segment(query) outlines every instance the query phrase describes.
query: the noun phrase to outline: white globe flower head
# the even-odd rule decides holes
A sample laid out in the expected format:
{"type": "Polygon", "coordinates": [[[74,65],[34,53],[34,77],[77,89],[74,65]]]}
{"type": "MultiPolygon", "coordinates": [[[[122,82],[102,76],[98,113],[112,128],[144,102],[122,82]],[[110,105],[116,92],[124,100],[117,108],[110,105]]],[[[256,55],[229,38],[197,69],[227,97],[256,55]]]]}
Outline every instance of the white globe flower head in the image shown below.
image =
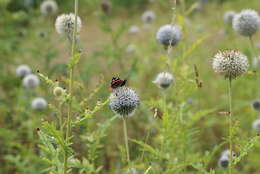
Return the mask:
{"type": "Polygon", "coordinates": [[[260,132],[260,119],[255,120],[252,124],[253,131],[254,130],[260,132]]]}
{"type": "Polygon", "coordinates": [[[225,78],[234,79],[239,76],[246,72],[247,72],[249,66],[248,62],[247,57],[238,51],[233,50],[229,50],[227,51],[219,52],[214,56],[212,65],[215,72],[220,74],[224,76],[225,78]]]}
{"type": "Polygon", "coordinates": [[[233,19],[236,14],[236,12],[232,11],[226,11],[224,14],[224,21],[227,23],[232,24],[233,19]]]}
{"type": "Polygon", "coordinates": [[[37,110],[43,110],[47,108],[47,102],[44,98],[40,97],[38,97],[34,99],[33,100],[31,104],[32,109],[37,110]]]}
{"type": "MultiPolygon", "coordinates": [[[[63,36],[65,36],[72,40],[73,32],[74,32],[75,20],[75,15],[71,13],[69,14],[63,14],[57,17],[55,24],[55,26],[57,33],[63,36]]],[[[76,32],[77,36],[80,31],[82,26],[82,23],[80,17],[77,16],[77,34],[76,32]]]]}
{"type": "Polygon", "coordinates": [[[239,14],[238,14],[234,16],[233,23],[233,29],[239,34],[243,36],[250,37],[254,34],[256,33],[256,32],[260,27],[260,18],[257,12],[253,10],[249,9],[241,11],[239,14]]]}
{"type": "Polygon", "coordinates": [[[156,17],[155,13],[152,11],[146,11],[142,14],[141,18],[144,22],[149,23],[153,21],[156,17]]]}
{"type": "Polygon", "coordinates": [[[28,65],[22,64],[24,65],[19,65],[16,69],[16,74],[18,77],[22,77],[22,78],[26,76],[31,73],[31,69],[28,65]]]}
{"type": "Polygon", "coordinates": [[[37,75],[32,74],[28,74],[30,75],[25,76],[23,80],[23,86],[27,88],[33,88],[37,87],[40,83],[40,81],[37,75]]]}
{"type": "Polygon", "coordinates": [[[168,72],[162,72],[158,74],[153,82],[154,83],[160,88],[165,89],[169,88],[172,83],[174,82],[174,78],[172,74],[168,72]]]}
{"type": "Polygon", "coordinates": [[[157,30],[156,38],[159,42],[161,44],[167,47],[167,46],[172,45],[170,46],[174,46],[180,41],[181,37],[181,32],[179,27],[177,26],[166,24],[168,25],[165,25],[159,28],[158,32],[157,30]]]}
{"type": "Polygon", "coordinates": [[[41,13],[44,15],[52,15],[57,13],[58,11],[58,6],[55,0],[46,0],[42,2],[40,8],[41,13]]]}
{"type": "Polygon", "coordinates": [[[138,26],[131,26],[129,29],[129,34],[134,35],[138,34],[140,30],[138,26]]]}
{"type": "Polygon", "coordinates": [[[135,91],[133,89],[125,87],[119,87],[115,89],[114,89],[110,96],[110,101],[109,105],[112,111],[116,113],[118,115],[123,118],[128,117],[133,115],[135,110],[136,110],[137,106],[139,106],[140,102],[139,97],[135,91]]]}

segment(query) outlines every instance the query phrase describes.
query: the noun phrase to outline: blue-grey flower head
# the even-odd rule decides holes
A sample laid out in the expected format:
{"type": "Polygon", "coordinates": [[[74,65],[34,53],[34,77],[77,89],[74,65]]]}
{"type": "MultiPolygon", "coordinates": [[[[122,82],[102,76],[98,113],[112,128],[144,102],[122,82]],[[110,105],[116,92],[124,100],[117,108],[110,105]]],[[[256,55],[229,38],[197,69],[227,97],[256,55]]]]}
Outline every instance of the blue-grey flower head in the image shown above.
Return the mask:
{"type": "Polygon", "coordinates": [[[256,33],[256,32],[260,27],[260,18],[257,12],[253,10],[249,9],[242,11],[234,17],[233,22],[233,29],[238,33],[243,36],[251,37],[252,35],[256,33]]]}
{"type": "Polygon", "coordinates": [[[227,168],[229,164],[229,160],[230,160],[228,156],[221,156],[218,162],[218,166],[222,168],[227,168]]]}
{"type": "Polygon", "coordinates": [[[232,50],[228,51],[226,51],[220,52],[218,53],[214,56],[212,65],[215,72],[220,74],[224,76],[225,78],[229,78],[233,79],[241,75],[246,72],[247,72],[249,66],[248,62],[247,57],[238,51],[232,50]]]}
{"type": "Polygon", "coordinates": [[[260,119],[255,120],[252,124],[252,126],[253,130],[258,131],[260,131],[260,119]]]}
{"type": "Polygon", "coordinates": [[[224,21],[230,24],[232,24],[233,19],[236,14],[236,12],[232,11],[226,11],[224,14],[224,21]]]}
{"type": "Polygon", "coordinates": [[[149,23],[153,21],[156,17],[155,13],[152,11],[145,11],[141,17],[144,22],[149,23]]]}
{"type": "Polygon", "coordinates": [[[138,34],[139,32],[140,31],[138,26],[131,26],[129,29],[129,34],[134,35],[138,34]]]}
{"type": "Polygon", "coordinates": [[[254,100],[251,105],[252,105],[252,108],[257,111],[260,111],[260,100],[258,99],[256,100],[254,100]]]}
{"type": "Polygon", "coordinates": [[[23,80],[23,86],[27,88],[34,88],[38,86],[40,82],[40,81],[37,75],[32,74],[28,74],[30,75],[25,76],[23,80]]]}
{"type": "Polygon", "coordinates": [[[110,101],[109,105],[112,111],[122,117],[127,117],[133,115],[134,112],[137,107],[140,104],[139,97],[135,91],[133,89],[125,87],[118,87],[120,88],[113,89],[113,90],[110,96],[110,101]]]}
{"type": "Polygon", "coordinates": [[[33,99],[32,104],[31,102],[31,107],[35,110],[43,110],[47,108],[47,102],[44,98],[40,97],[33,99]]]}
{"type": "Polygon", "coordinates": [[[157,30],[156,38],[159,42],[161,44],[165,46],[169,46],[169,45],[173,46],[177,44],[180,41],[181,37],[181,32],[179,27],[175,25],[171,25],[167,24],[168,25],[165,25],[159,28],[158,32],[157,30]]]}
{"type": "Polygon", "coordinates": [[[52,15],[57,13],[58,11],[58,6],[55,0],[46,0],[42,2],[40,8],[41,13],[44,15],[52,15]]]}
{"type": "Polygon", "coordinates": [[[16,74],[18,77],[22,77],[22,78],[26,76],[31,73],[31,69],[28,65],[22,64],[24,65],[19,65],[16,69],[16,74]]]}
{"type": "Polygon", "coordinates": [[[174,82],[174,78],[172,74],[168,72],[162,72],[158,74],[153,82],[154,83],[160,88],[165,89],[169,88],[172,83],[174,82]]]}
{"type": "MultiPolygon", "coordinates": [[[[73,35],[75,22],[75,15],[72,13],[68,14],[63,14],[57,17],[55,24],[55,26],[57,33],[63,36],[69,37],[70,41],[73,35]]],[[[81,21],[80,17],[77,16],[77,35],[80,32],[82,24],[81,21]]]]}

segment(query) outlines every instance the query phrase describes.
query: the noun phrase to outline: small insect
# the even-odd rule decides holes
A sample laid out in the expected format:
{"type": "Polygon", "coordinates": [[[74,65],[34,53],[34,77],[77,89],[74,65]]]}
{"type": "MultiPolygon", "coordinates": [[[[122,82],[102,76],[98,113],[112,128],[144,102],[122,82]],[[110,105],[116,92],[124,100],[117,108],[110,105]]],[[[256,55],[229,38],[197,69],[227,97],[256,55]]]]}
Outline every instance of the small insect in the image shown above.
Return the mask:
{"type": "Polygon", "coordinates": [[[161,121],[163,118],[162,119],[163,115],[162,111],[158,108],[157,107],[153,107],[152,109],[151,107],[151,111],[153,112],[154,119],[155,117],[157,119],[158,117],[161,121]]]}
{"type": "Polygon", "coordinates": [[[113,89],[117,89],[115,88],[121,87],[125,85],[127,80],[121,80],[121,79],[117,77],[113,77],[111,81],[111,88],[113,89]]]}

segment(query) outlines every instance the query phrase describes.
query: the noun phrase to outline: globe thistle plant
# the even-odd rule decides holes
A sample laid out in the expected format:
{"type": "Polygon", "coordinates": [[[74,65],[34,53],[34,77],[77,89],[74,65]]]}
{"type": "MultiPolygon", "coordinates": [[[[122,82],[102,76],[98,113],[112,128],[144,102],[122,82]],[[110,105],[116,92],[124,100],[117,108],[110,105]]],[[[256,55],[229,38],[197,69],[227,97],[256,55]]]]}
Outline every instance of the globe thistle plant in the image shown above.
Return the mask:
{"type": "Polygon", "coordinates": [[[226,11],[224,14],[224,21],[227,23],[232,24],[233,19],[236,14],[234,11],[226,11]]]}
{"type": "Polygon", "coordinates": [[[64,93],[64,89],[60,87],[55,87],[53,90],[53,92],[54,96],[59,97],[63,95],[64,93]]]}
{"type": "Polygon", "coordinates": [[[144,22],[149,23],[153,21],[156,17],[155,13],[152,11],[146,11],[142,14],[141,18],[144,22]]]}
{"type": "Polygon", "coordinates": [[[166,47],[171,46],[169,45],[174,46],[180,41],[181,37],[181,32],[179,27],[177,26],[167,24],[159,28],[158,32],[157,30],[156,38],[160,44],[164,45],[166,47]]]}
{"type": "Polygon", "coordinates": [[[32,74],[28,74],[30,75],[25,76],[23,80],[23,86],[27,88],[34,88],[38,86],[40,82],[40,81],[37,75],[32,74]]]}
{"type": "Polygon", "coordinates": [[[243,36],[251,37],[252,35],[256,33],[256,32],[260,27],[260,18],[257,12],[253,10],[249,9],[241,11],[239,14],[238,14],[234,16],[233,23],[233,29],[239,34],[243,36]]]}
{"type": "Polygon", "coordinates": [[[252,108],[257,111],[260,111],[260,100],[254,100],[251,105],[252,105],[252,108]]]}
{"type": "Polygon", "coordinates": [[[165,89],[169,88],[172,83],[174,82],[174,78],[172,74],[168,72],[162,72],[158,74],[153,82],[154,83],[160,88],[165,89]]]}
{"type": "Polygon", "coordinates": [[[133,35],[137,35],[135,34],[139,33],[139,31],[140,31],[138,26],[131,26],[129,29],[129,34],[133,35]]]}
{"type": "Polygon", "coordinates": [[[128,136],[127,131],[126,118],[132,115],[137,107],[140,103],[139,98],[137,94],[133,89],[125,87],[119,87],[115,89],[114,88],[110,96],[110,101],[109,105],[112,111],[114,112],[122,118],[123,118],[124,135],[126,151],[127,161],[129,165],[130,163],[130,159],[128,143],[128,136]]]}
{"type": "Polygon", "coordinates": [[[260,119],[255,120],[252,124],[252,126],[253,130],[258,131],[260,131],[260,119]]]}
{"type": "Polygon", "coordinates": [[[16,74],[17,76],[22,78],[26,76],[31,73],[31,69],[28,65],[22,64],[24,65],[19,65],[16,69],[16,74]]]}
{"type": "Polygon", "coordinates": [[[139,104],[139,98],[137,94],[133,89],[125,87],[120,87],[115,89],[114,89],[110,96],[110,101],[109,105],[112,111],[119,115],[121,117],[127,117],[132,115],[139,104]]]}
{"type": "MultiPolygon", "coordinates": [[[[221,155],[222,156],[228,156],[228,158],[231,154],[231,150],[227,149],[223,151],[221,155]]],[[[235,152],[233,150],[232,154],[232,158],[236,157],[235,156],[235,152]]]]}
{"type": "Polygon", "coordinates": [[[42,2],[40,8],[41,13],[44,15],[52,15],[57,13],[58,11],[58,6],[55,0],[46,0],[42,2]]]}
{"type": "Polygon", "coordinates": [[[34,99],[33,100],[31,105],[32,109],[37,110],[43,110],[47,108],[47,102],[44,98],[40,97],[38,97],[34,99]]]}
{"type": "Polygon", "coordinates": [[[214,57],[212,65],[215,72],[220,74],[224,76],[225,78],[234,79],[239,76],[246,72],[247,72],[249,64],[248,63],[247,57],[238,51],[230,50],[232,51],[225,51],[217,53],[214,57]]]}
{"type": "MultiPolygon", "coordinates": [[[[73,34],[75,23],[75,15],[72,13],[68,14],[63,14],[57,17],[55,24],[55,26],[57,33],[63,36],[66,36],[71,42],[73,35],[73,34]]],[[[80,32],[82,25],[80,17],[77,16],[77,35],[80,32]]]]}

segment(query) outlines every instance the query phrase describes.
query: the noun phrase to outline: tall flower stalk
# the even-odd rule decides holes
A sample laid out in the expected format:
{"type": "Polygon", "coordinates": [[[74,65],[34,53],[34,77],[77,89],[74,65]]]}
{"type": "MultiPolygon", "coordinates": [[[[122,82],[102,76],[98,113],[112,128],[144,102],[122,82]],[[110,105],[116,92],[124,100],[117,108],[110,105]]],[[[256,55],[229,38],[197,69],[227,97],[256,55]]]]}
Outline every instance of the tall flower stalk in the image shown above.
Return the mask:
{"type": "Polygon", "coordinates": [[[228,89],[229,105],[229,151],[230,149],[229,159],[230,163],[228,167],[229,167],[229,174],[232,174],[232,154],[233,150],[232,143],[232,78],[229,78],[228,83],[228,89]]]}
{"type": "MultiPolygon", "coordinates": [[[[67,126],[65,140],[68,146],[70,138],[71,134],[71,126],[72,108],[73,88],[73,82],[74,66],[69,66],[69,102],[67,120],[67,126]]],[[[74,3],[75,23],[74,21],[74,24],[73,33],[71,49],[71,57],[73,60],[76,52],[76,41],[77,31],[78,13],[78,0],[75,0],[74,3]]],[[[64,163],[64,174],[67,174],[68,167],[67,162],[68,164],[68,149],[65,150],[64,163]]]]}
{"type": "Polygon", "coordinates": [[[127,127],[126,118],[123,118],[123,122],[124,132],[125,145],[127,158],[128,166],[130,163],[130,158],[129,151],[128,138],[127,127]]]}
{"type": "Polygon", "coordinates": [[[230,153],[229,160],[229,166],[228,164],[229,170],[229,174],[232,174],[232,155],[233,151],[232,150],[232,132],[233,126],[232,128],[233,123],[232,116],[232,80],[238,77],[244,73],[248,70],[248,61],[246,56],[237,51],[232,50],[230,51],[225,51],[217,53],[214,57],[212,65],[215,72],[220,74],[224,76],[228,81],[228,88],[229,108],[229,136],[228,140],[230,153]]]}

